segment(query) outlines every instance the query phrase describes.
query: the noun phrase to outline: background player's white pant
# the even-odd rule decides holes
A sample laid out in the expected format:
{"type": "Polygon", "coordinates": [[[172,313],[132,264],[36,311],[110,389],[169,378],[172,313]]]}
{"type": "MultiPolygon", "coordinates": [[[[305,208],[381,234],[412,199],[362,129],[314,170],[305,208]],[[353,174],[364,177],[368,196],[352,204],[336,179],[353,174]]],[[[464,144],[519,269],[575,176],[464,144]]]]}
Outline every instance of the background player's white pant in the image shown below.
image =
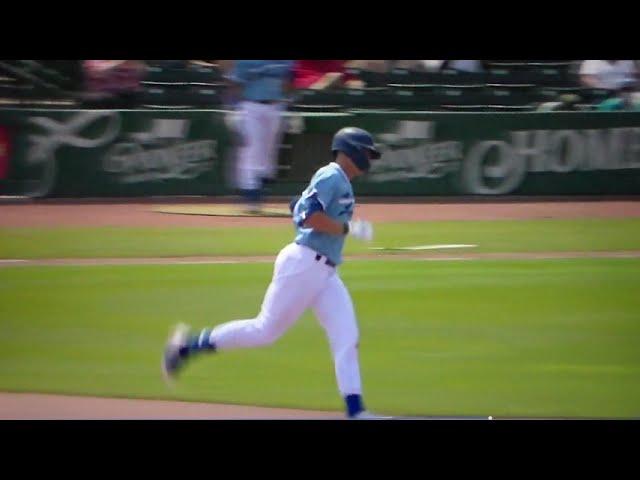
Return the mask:
{"type": "Polygon", "coordinates": [[[253,190],[261,187],[261,177],[273,178],[276,174],[278,148],[281,140],[282,128],[282,114],[284,107],[280,104],[263,104],[255,102],[246,101],[240,103],[241,119],[240,124],[243,143],[238,152],[237,172],[238,188],[245,190],[253,190]]]}
{"type": "Polygon", "coordinates": [[[306,247],[293,243],[283,248],[276,259],[273,277],[265,295],[259,315],[255,319],[234,321],[217,326],[211,333],[210,339],[219,351],[240,348],[256,347],[272,343],[294,324],[307,308],[312,308],[317,318],[327,334],[334,360],[336,376],[339,390],[342,395],[362,394],[358,354],[359,331],[351,298],[336,270],[324,263],[325,256],[319,262],[315,260],[316,252],[306,247]]]}

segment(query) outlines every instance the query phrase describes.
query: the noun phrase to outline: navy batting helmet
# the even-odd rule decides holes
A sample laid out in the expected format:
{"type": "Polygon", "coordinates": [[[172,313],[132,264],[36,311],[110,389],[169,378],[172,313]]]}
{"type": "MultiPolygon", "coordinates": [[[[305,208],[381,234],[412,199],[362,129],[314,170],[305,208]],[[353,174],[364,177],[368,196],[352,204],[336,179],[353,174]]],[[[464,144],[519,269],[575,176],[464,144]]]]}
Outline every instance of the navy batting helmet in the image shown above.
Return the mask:
{"type": "Polygon", "coordinates": [[[334,136],[332,144],[332,152],[335,156],[338,152],[342,152],[350,158],[361,171],[365,172],[369,170],[370,166],[369,156],[365,153],[368,151],[371,159],[379,159],[381,155],[379,151],[375,148],[373,138],[370,133],[365,130],[354,127],[345,127],[338,131],[334,136]]]}

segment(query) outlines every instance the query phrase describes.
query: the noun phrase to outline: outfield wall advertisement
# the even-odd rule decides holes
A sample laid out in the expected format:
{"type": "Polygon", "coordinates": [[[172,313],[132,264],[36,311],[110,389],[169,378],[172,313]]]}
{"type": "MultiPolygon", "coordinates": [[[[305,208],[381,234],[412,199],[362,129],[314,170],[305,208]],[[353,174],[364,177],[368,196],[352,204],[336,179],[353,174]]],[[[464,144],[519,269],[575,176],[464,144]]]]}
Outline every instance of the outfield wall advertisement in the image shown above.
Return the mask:
{"type": "MultiPolygon", "coordinates": [[[[287,113],[283,125],[284,134],[279,153],[279,181],[273,188],[274,194],[293,194],[298,192],[316,168],[330,161],[330,143],[333,133],[342,126],[355,125],[370,130],[383,154],[366,177],[356,180],[359,195],[522,195],[629,194],[640,193],[640,113],[581,112],[485,113],[363,112],[287,113]]],[[[145,110],[110,111],[86,110],[0,110],[0,126],[13,132],[10,177],[15,193],[39,197],[48,196],[222,195],[233,192],[236,147],[240,138],[242,118],[236,112],[193,110],[167,111],[145,110]]]]}
{"type": "Polygon", "coordinates": [[[1,125],[0,126],[0,181],[8,178],[9,174],[9,170],[10,148],[11,148],[9,132],[7,128],[1,125]]]}

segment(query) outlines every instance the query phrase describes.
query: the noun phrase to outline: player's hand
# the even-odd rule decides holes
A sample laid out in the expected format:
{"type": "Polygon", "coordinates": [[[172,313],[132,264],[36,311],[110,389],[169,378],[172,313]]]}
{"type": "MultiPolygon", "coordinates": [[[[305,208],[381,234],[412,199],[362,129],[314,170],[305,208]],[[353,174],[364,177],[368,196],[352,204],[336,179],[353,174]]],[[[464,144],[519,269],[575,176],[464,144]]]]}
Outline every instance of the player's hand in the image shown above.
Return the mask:
{"type": "Polygon", "coordinates": [[[358,239],[367,242],[371,242],[373,238],[373,227],[371,223],[365,220],[356,220],[349,222],[349,234],[358,239]]]}

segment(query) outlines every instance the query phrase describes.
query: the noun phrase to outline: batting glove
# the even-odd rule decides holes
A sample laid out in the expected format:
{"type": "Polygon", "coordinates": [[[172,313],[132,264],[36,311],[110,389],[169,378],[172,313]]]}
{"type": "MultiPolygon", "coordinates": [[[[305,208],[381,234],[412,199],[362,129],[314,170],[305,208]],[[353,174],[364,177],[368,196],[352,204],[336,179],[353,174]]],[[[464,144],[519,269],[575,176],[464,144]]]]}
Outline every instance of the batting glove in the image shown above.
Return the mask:
{"type": "Polygon", "coordinates": [[[373,227],[371,223],[365,220],[357,220],[349,222],[349,234],[358,239],[367,242],[371,242],[373,238],[373,227]]]}

